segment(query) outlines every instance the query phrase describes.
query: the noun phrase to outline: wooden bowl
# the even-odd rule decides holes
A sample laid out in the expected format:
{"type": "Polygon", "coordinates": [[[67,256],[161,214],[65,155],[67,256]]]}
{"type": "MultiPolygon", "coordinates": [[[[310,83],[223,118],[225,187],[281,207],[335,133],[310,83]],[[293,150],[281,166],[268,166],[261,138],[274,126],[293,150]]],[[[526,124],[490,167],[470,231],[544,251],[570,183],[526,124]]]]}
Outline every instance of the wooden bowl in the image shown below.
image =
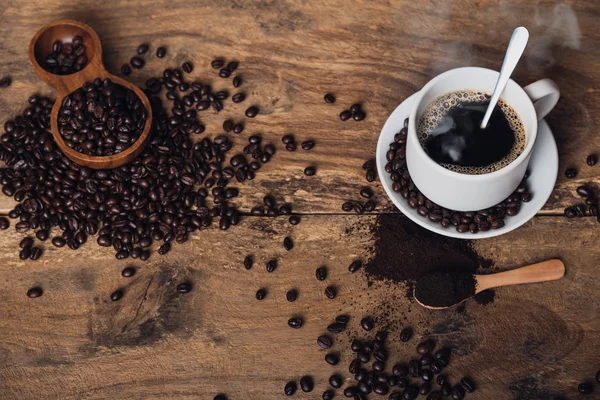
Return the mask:
{"type": "Polygon", "coordinates": [[[119,167],[131,161],[142,152],[149,138],[149,134],[152,124],[152,111],[150,103],[143,91],[133,84],[109,73],[105,68],[102,61],[102,49],[100,40],[97,34],[89,25],[73,20],[59,20],[42,27],[32,38],[29,48],[29,58],[35,72],[43,80],[56,89],[57,93],[56,101],[51,112],[51,131],[58,146],[65,155],[79,165],[95,169],[107,169],[119,167]],[[64,97],[82,87],[85,82],[92,81],[97,78],[109,78],[115,83],[123,86],[133,91],[141,100],[147,112],[147,117],[144,129],[136,142],[122,152],[108,156],[92,156],[81,153],[66,145],[58,129],[58,116],[64,97]],[[69,44],[75,35],[80,35],[86,47],[88,61],[84,68],[79,71],[69,75],[58,75],[45,70],[42,66],[44,60],[52,51],[52,45],[57,39],[69,44]]]}

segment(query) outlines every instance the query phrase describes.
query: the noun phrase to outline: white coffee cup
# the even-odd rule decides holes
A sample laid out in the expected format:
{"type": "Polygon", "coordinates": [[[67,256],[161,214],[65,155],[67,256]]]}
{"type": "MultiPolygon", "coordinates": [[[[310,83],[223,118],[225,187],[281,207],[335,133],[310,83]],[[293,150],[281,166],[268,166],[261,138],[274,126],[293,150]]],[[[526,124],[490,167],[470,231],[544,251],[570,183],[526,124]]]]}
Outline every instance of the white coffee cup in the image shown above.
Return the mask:
{"type": "Polygon", "coordinates": [[[491,207],[505,200],[518,186],[525,175],[537,136],[538,122],[552,110],[558,101],[560,93],[556,84],[551,79],[542,79],[523,88],[510,79],[501,96],[518,114],[525,128],[526,142],[524,150],[514,161],[502,168],[491,173],[472,175],[455,172],[443,167],[430,158],[423,148],[417,136],[417,126],[422,115],[432,101],[441,95],[460,90],[472,90],[492,93],[499,73],[489,69],[474,67],[466,67],[450,70],[437,76],[427,83],[417,94],[410,113],[406,152],[406,161],[412,180],[420,191],[433,202],[445,208],[460,211],[476,211],[491,207]]]}

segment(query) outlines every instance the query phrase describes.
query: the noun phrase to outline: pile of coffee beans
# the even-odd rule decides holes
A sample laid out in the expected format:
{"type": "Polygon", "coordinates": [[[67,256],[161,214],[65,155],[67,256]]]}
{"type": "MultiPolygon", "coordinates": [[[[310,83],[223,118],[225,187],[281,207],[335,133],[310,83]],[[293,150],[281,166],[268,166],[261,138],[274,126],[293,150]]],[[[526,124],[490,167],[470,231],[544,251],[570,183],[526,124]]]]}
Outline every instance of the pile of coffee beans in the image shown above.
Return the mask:
{"type": "Polygon", "coordinates": [[[351,106],[350,109],[343,110],[340,114],[339,116],[340,120],[345,121],[350,120],[348,119],[352,118],[356,121],[361,121],[366,117],[366,113],[362,110],[362,108],[361,104],[356,103],[351,106]]]}
{"type": "Polygon", "coordinates": [[[523,202],[528,202],[532,199],[532,195],[528,190],[524,182],[503,202],[487,209],[469,212],[462,212],[450,210],[433,203],[422,194],[412,181],[405,161],[408,119],[404,119],[404,126],[395,136],[386,155],[387,162],[385,168],[393,183],[392,189],[403,197],[411,208],[416,209],[419,215],[446,228],[452,226],[460,233],[477,233],[502,228],[505,224],[505,217],[517,215],[523,202]]]}
{"type": "Polygon", "coordinates": [[[131,90],[113,82],[108,78],[103,79],[98,78],[93,81],[87,82],[79,89],[64,98],[58,116],[58,127],[61,135],[68,146],[81,153],[96,156],[107,156],[122,152],[134,144],[140,136],[146,124],[147,112],[141,99],[131,90]]]}
{"type": "MultiPolygon", "coordinates": [[[[97,243],[104,247],[113,247],[117,259],[136,258],[147,260],[151,255],[150,250],[155,243],[160,255],[168,253],[174,242],[185,243],[192,232],[209,228],[215,219],[223,231],[240,222],[241,214],[229,201],[239,190],[229,185],[232,180],[239,182],[254,179],[256,166],[248,161],[244,153],[235,154],[227,164],[227,154],[233,145],[225,135],[193,141],[189,135],[203,133],[206,127],[197,119],[197,105],[206,100],[220,110],[224,106],[208,85],[185,81],[181,70],[168,68],[144,90],[150,101],[154,118],[148,144],[142,153],[129,164],[110,170],[94,170],[80,166],[66,157],[55,145],[50,129],[50,116],[53,100],[35,95],[30,97],[28,106],[21,115],[4,123],[4,133],[0,139],[0,158],[7,166],[0,170],[0,181],[3,193],[19,202],[8,216],[19,221],[14,226],[20,234],[36,230],[36,238],[42,242],[50,239],[53,246],[76,250],[88,241],[90,236],[97,235],[97,243]],[[172,102],[171,106],[165,105],[160,97],[162,87],[167,88],[167,99],[172,102]],[[184,89],[193,91],[180,100],[176,90],[184,89]],[[52,234],[56,226],[63,232],[52,234]]],[[[86,85],[78,95],[62,106],[66,110],[61,116],[65,128],[69,120],[72,127],[89,134],[97,128],[91,123],[86,126],[80,116],[90,113],[98,124],[98,137],[104,137],[104,127],[118,126],[137,127],[136,116],[120,114],[122,122],[111,113],[123,112],[123,103],[130,103],[129,110],[137,110],[135,100],[109,82],[101,81],[86,85]],[[108,108],[98,101],[104,99],[108,108]]],[[[260,157],[257,162],[268,162],[274,153],[274,146],[261,149],[268,157],[260,157]]],[[[0,218],[0,229],[8,229],[9,222],[0,218]]],[[[283,211],[292,211],[288,204],[283,211]]]]}
{"type": "Polygon", "coordinates": [[[583,185],[576,188],[576,193],[584,200],[584,204],[579,204],[565,208],[564,215],[568,218],[581,217],[588,216],[597,217],[597,220],[600,224],[600,214],[599,210],[598,199],[589,186],[583,185]]]}
{"type": "Polygon", "coordinates": [[[60,40],[55,41],[52,46],[52,51],[44,60],[42,67],[49,72],[58,75],[67,75],[72,74],[81,70],[86,66],[88,62],[87,51],[86,47],[81,36],[78,35],[73,37],[70,43],[66,43],[60,40]]]}

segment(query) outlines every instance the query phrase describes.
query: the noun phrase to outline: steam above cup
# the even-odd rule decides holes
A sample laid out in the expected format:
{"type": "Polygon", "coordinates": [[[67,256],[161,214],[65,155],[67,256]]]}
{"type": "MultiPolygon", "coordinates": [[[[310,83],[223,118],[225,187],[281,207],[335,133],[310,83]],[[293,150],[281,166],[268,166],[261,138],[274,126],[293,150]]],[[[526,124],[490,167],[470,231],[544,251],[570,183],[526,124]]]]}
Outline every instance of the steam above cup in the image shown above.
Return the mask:
{"type": "Polygon", "coordinates": [[[526,172],[537,135],[538,121],[545,117],[555,106],[560,96],[558,86],[550,79],[543,79],[523,88],[510,79],[501,97],[519,116],[525,129],[526,142],[523,152],[509,164],[493,172],[476,175],[456,172],[448,169],[432,160],[422,146],[417,135],[417,129],[420,119],[430,104],[438,97],[454,91],[466,90],[492,93],[499,73],[489,69],[474,67],[466,67],[450,70],[435,77],[418,92],[410,113],[409,120],[406,154],[407,165],[413,182],[422,193],[433,202],[443,207],[458,211],[476,211],[491,207],[505,200],[520,184],[526,172]]]}

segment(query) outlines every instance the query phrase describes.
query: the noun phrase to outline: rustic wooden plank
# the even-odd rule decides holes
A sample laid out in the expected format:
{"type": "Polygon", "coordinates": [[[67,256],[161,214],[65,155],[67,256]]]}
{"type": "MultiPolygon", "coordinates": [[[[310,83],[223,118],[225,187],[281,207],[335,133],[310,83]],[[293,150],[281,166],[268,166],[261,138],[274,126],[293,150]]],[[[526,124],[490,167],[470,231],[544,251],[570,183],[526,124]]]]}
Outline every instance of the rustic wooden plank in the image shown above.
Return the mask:
{"type": "MultiPolygon", "coordinates": [[[[219,133],[222,120],[234,110],[243,110],[250,102],[260,104],[263,115],[250,122],[244,134],[235,139],[239,149],[250,133],[261,133],[266,140],[278,144],[280,150],[275,158],[247,188],[241,206],[248,209],[268,192],[292,199],[297,211],[305,213],[338,213],[343,200],[357,199],[360,187],[366,184],[360,165],[373,156],[380,128],[396,106],[436,74],[453,67],[472,65],[499,68],[507,40],[514,26],[525,24],[531,31],[531,42],[516,72],[517,81],[524,84],[548,76],[560,85],[563,97],[548,119],[560,146],[561,172],[556,191],[544,209],[544,214],[558,214],[573,201],[573,190],[579,183],[600,182],[600,167],[588,168],[583,161],[590,152],[600,153],[598,84],[600,76],[599,32],[596,28],[599,11],[596,3],[582,0],[561,4],[548,0],[533,2],[507,1],[424,1],[361,2],[350,5],[340,0],[324,2],[198,2],[145,0],[136,2],[136,8],[125,2],[112,2],[108,5],[92,1],[26,1],[6,0],[0,7],[3,15],[0,71],[13,77],[13,86],[0,92],[0,124],[22,109],[29,94],[34,92],[49,93],[49,89],[37,79],[27,62],[27,41],[41,25],[59,18],[75,18],[91,24],[102,37],[107,67],[114,72],[134,54],[136,46],[149,41],[153,52],[158,45],[166,45],[170,54],[163,61],[150,56],[146,69],[134,72],[133,81],[139,84],[168,66],[179,65],[188,58],[197,66],[192,77],[215,83],[215,87],[230,87],[209,68],[209,61],[217,55],[241,61],[240,73],[245,82],[242,88],[250,95],[245,105],[232,106],[219,116],[210,114],[202,117],[211,136],[219,133]],[[289,153],[281,149],[280,136],[293,132],[299,141],[310,138],[318,141],[314,151],[289,153]],[[362,101],[368,115],[366,121],[341,123],[336,115],[355,101],[362,101]],[[567,166],[580,167],[578,181],[569,181],[561,175],[567,166]],[[318,175],[309,179],[302,175],[303,168],[310,164],[318,165],[318,175]],[[325,105],[323,95],[327,92],[336,93],[336,105],[325,105]]],[[[380,211],[394,210],[377,183],[374,188],[381,204],[380,211]]],[[[6,212],[14,205],[0,196],[0,211],[6,212]]]]}
{"type": "MultiPolygon", "coordinates": [[[[473,243],[481,256],[493,259],[498,270],[554,257],[563,258],[568,272],[562,281],[497,289],[495,303],[485,306],[468,302],[465,308],[436,312],[422,308],[406,298],[404,284],[365,279],[364,271],[351,275],[346,268],[353,259],[372,257],[374,216],[307,216],[294,228],[283,218],[246,218],[241,225],[224,232],[214,229],[193,235],[188,244],[178,245],[165,257],[154,255],[147,263],[114,260],[112,252],[87,243],[80,251],[50,248],[38,262],[17,260],[16,249],[20,236],[10,230],[0,233],[0,398],[89,399],[119,398],[172,399],[211,399],[218,391],[227,393],[230,399],[281,399],[284,383],[308,373],[316,379],[315,393],[299,398],[317,398],[326,387],[326,380],[335,370],[345,374],[350,357],[349,341],[359,333],[358,320],[369,313],[389,325],[391,360],[409,360],[420,337],[425,336],[458,348],[448,371],[453,381],[468,373],[477,381],[478,393],[473,398],[507,400],[517,398],[545,399],[563,392],[570,399],[580,380],[592,378],[596,371],[600,346],[597,293],[600,288],[598,229],[592,219],[572,220],[538,217],[520,229],[505,236],[473,243]],[[349,332],[337,335],[333,350],[342,353],[342,363],[337,368],[326,365],[315,340],[336,315],[347,312],[352,318],[349,332]],[[407,345],[398,340],[400,327],[411,325],[416,337],[407,345]],[[42,285],[46,293],[39,299],[29,299],[24,294],[31,285],[42,285]],[[303,315],[306,324],[297,331],[285,325],[291,315],[303,315]],[[330,275],[326,282],[315,281],[314,272],[319,265],[328,265],[330,275]],[[126,265],[139,265],[139,271],[131,280],[120,277],[120,270],[126,265]],[[190,279],[195,289],[184,296],[175,292],[177,283],[190,279]],[[339,286],[339,296],[331,301],[322,294],[327,283],[339,286]],[[263,266],[271,257],[279,258],[278,270],[268,275],[263,266]],[[295,248],[287,254],[280,245],[287,234],[295,239],[295,248]],[[285,301],[285,292],[294,287],[301,293],[295,304],[285,301]],[[120,302],[111,302],[108,295],[117,288],[123,288],[126,294],[120,302]],[[251,271],[244,270],[242,259],[252,253],[256,261],[251,271]],[[253,297],[260,286],[268,289],[267,298],[260,303],[253,297]]],[[[383,216],[403,224],[403,216],[383,216]]]]}

